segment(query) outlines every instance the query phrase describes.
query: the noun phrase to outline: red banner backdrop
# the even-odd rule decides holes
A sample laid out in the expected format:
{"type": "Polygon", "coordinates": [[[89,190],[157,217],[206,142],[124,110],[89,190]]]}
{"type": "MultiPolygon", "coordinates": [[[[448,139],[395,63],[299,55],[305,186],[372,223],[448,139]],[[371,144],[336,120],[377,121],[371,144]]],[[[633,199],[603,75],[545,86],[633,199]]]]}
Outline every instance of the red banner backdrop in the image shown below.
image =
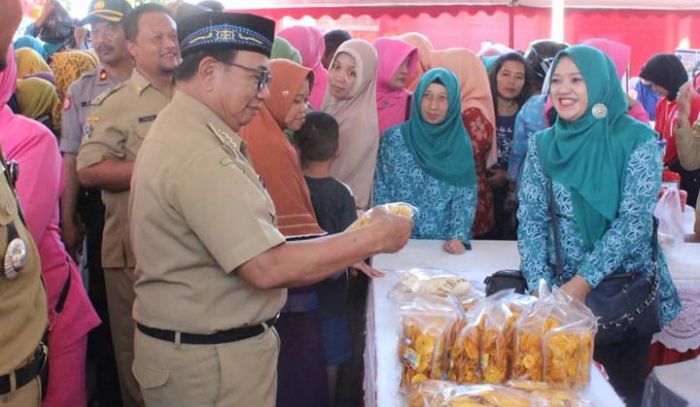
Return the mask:
{"type": "MultiPolygon", "coordinates": [[[[532,40],[550,37],[550,9],[518,6],[438,6],[370,7],[307,7],[245,10],[277,20],[279,28],[301,23],[316,23],[323,29],[340,28],[348,29],[354,37],[372,40],[378,37],[413,31],[422,32],[430,38],[436,48],[445,48],[453,46],[465,47],[477,51],[484,40],[510,45],[518,50],[525,50],[532,40]]],[[[633,47],[632,58],[632,74],[636,75],[643,64],[655,52],[672,52],[684,39],[690,43],[685,45],[700,47],[700,11],[608,10],[569,9],[565,15],[565,38],[567,42],[574,44],[591,37],[601,37],[625,43],[633,47]]]]}

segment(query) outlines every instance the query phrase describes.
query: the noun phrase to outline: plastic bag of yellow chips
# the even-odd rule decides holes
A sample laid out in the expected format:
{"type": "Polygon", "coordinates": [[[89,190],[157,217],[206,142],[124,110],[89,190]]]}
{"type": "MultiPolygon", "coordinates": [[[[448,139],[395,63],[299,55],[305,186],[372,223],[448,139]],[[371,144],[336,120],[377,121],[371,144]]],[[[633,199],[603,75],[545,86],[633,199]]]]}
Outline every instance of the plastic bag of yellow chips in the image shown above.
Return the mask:
{"type": "Polygon", "coordinates": [[[471,306],[466,314],[466,323],[458,331],[451,354],[449,379],[462,384],[473,383],[500,384],[510,378],[511,364],[513,354],[515,322],[522,311],[528,308],[535,301],[534,297],[517,294],[512,292],[503,291],[489,297],[482,299],[471,306]]]}
{"type": "Polygon", "coordinates": [[[481,366],[481,343],[486,321],[486,305],[483,301],[472,307],[466,314],[465,322],[460,325],[451,349],[450,356],[449,372],[448,376],[451,381],[462,384],[471,384],[482,383],[483,377],[481,366]]]}
{"type": "Polygon", "coordinates": [[[452,382],[437,380],[425,380],[420,383],[409,386],[407,393],[407,407],[422,407],[447,406],[450,398],[458,385],[452,382]]]}
{"type": "Polygon", "coordinates": [[[401,333],[399,347],[399,358],[403,366],[401,380],[401,390],[406,390],[409,385],[421,382],[428,379],[442,379],[446,378],[448,367],[448,357],[449,347],[453,340],[455,325],[463,317],[460,306],[451,298],[428,295],[418,295],[400,304],[399,313],[401,321],[401,333]]]}
{"type": "Polygon", "coordinates": [[[503,407],[525,407],[536,406],[535,400],[529,393],[499,385],[459,385],[449,382],[430,380],[411,387],[407,399],[409,407],[470,407],[474,406],[503,407]]]}
{"type": "Polygon", "coordinates": [[[556,314],[562,325],[553,328],[545,333],[543,340],[544,354],[544,381],[568,389],[578,390],[586,386],[590,380],[589,374],[597,325],[595,316],[584,304],[570,297],[560,290],[556,290],[545,300],[552,303],[551,316],[556,314]]]}
{"type": "Polygon", "coordinates": [[[518,319],[516,323],[514,354],[512,374],[512,378],[522,380],[539,381],[543,381],[543,336],[551,329],[561,325],[561,321],[549,315],[551,308],[548,304],[538,301],[529,312],[523,313],[518,319]]]}
{"type": "Polygon", "coordinates": [[[376,206],[370,209],[361,216],[346,229],[349,230],[354,230],[366,226],[371,223],[371,219],[374,208],[380,207],[392,214],[405,217],[412,219],[417,210],[417,208],[407,203],[398,202],[396,203],[389,203],[376,206]]]}
{"type": "Polygon", "coordinates": [[[552,407],[592,407],[591,403],[582,399],[571,391],[563,389],[557,388],[545,382],[522,381],[518,380],[511,380],[506,383],[506,386],[530,393],[538,401],[537,405],[552,407]]]}

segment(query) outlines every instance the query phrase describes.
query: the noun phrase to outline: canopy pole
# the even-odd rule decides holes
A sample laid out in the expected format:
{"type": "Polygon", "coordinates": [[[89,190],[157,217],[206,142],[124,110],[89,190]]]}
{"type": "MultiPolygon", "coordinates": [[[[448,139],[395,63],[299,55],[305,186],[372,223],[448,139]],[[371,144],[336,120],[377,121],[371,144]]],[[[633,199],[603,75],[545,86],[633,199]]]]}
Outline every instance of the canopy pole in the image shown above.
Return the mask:
{"type": "Polygon", "coordinates": [[[565,7],[564,4],[565,0],[552,0],[551,15],[551,39],[558,42],[564,42],[564,11],[565,7]]]}
{"type": "Polygon", "coordinates": [[[509,48],[514,49],[515,49],[514,42],[514,6],[510,4],[509,11],[509,45],[508,43],[509,48]]]}

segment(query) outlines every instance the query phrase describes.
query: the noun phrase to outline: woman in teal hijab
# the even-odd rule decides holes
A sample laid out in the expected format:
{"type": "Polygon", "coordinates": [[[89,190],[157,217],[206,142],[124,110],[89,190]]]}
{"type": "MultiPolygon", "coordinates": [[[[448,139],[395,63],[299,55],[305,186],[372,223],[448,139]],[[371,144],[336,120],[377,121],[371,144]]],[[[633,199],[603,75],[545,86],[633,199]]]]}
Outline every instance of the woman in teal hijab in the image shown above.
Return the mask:
{"type": "Polygon", "coordinates": [[[13,43],[14,50],[25,47],[33,49],[41,55],[45,62],[47,62],[50,55],[44,47],[44,45],[41,41],[34,37],[26,35],[17,38],[13,43]]]}
{"type": "Polygon", "coordinates": [[[455,75],[446,69],[436,68],[425,73],[420,80],[412,102],[410,120],[387,130],[381,140],[374,180],[374,203],[405,202],[418,208],[412,238],[419,239],[439,239],[444,241],[443,250],[455,254],[460,254],[470,247],[471,229],[477,202],[476,173],[471,142],[461,118],[461,104],[459,82],[455,75]]]}
{"type": "MultiPolygon", "coordinates": [[[[554,248],[548,208],[548,184],[552,183],[555,207],[559,225],[563,268],[562,289],[582,301],[607,276],[617,273],[651,271],[652,214],[657,201],[660,187],[662,166],[655,133],[645,125],[627,116],[627,100],[619,81],[613,63],[602,52],[587,46],[574,46],[559,53],[553,63],[549,94],[559,117],[552,127],[536,134],[531,140],[522,175],[518,209],[521,268],[529,287],[536,287],[542,277],[552,286],[558,283],[554,277],[554,248]]],[[[596,346],[594,358],[604,365],[617,392],[625,398],[628,406],[639,406],[643,390],[651,337],[631,337],[623,342],[604,346],[596,346]]],[[[661,251],[659,249],[660,301],[659,316],[662,326],[674,319],[680,310],[680,302],[661,251]]]]}

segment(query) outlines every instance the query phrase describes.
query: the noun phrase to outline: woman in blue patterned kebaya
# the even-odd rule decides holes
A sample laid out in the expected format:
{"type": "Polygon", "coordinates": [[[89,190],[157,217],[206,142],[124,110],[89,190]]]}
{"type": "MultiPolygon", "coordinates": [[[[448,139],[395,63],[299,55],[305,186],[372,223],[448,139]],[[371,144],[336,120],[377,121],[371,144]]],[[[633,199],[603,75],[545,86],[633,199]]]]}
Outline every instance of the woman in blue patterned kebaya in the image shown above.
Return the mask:
{"type": "Polygon", "coordinates": [[[438,239],[444,241],[443,250],[453,254],[461,254],[470,247],[471,232],[477,201],[476,173],[471,142],[462,120],[459,81],[453,73],[443,68],[436,68],[425,73],[420,80],[412,102],[410,119],[405,123],[388,129],[381,139],[374,181],[374,204],[393,202],[406,202],[419,209],[414,218],[415,225],[411,236],[416,239],[438,239]]]}
{"type": "MultiPolygon", "coordinates": [[[[652,215],[660,189],[662,165],[655,133],[645,125],[627,116],[627,99],[621,87],[613,64],[602,52],[587,46],[576,46],[560,52],[554,62],[549,94],[559,117],[552,127],[536,134],[530,141],[521,179],[518,216],[520,224],[518,232],[522,271],[530,288],[536,287],[540,278],[552,285],[556,285],[554,243],[548,207],[548,184],[552,182],[555,209],[559,225],[563,271],[563,291],[582,301],[606,277],[615,273],[652,271],[652,215]]],[[[628,406],[640,405],[644,384],[651,337],[636,335],[621,342],[595,348],[594,359],[604,365],[617,392],[625,398],[628,406]]],[[[660,297],[660,321],[662,326],[674,319],[680,310],[680,302],[662,253],[659,249],[660,297]]]]}

